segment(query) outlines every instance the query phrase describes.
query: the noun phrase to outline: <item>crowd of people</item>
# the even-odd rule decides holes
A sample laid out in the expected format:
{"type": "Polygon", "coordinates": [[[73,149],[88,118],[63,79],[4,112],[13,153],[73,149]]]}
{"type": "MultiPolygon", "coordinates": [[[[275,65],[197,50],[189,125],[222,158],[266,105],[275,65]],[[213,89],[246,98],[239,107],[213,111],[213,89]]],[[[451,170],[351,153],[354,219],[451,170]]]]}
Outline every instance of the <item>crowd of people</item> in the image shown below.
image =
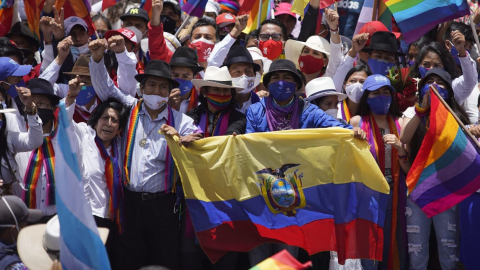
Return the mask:
{"type": "MultiPolygon", "coordinates": [[[[98,228],[110,229],[105,243],[112,269],[135,269],[155,265],[173,269],[248,269],[284,248],[300,260],[313,260],[315,269],[392,269],[392,260],[401,269],[427,269],[429,262],[437,260],[442,269],[480,269],[478,254],[480,247],[480,194],[476,193],[452,208],[429,219],[407,196],[405,178],[417,155],[429,126],[431,86],[433,86],[473,136],[480,137],[479,114],[479,69],[480,53],[471,27],[460,21],[450,21],[437,26],[415,42],[406,45],[400,32],[390,30],[378,21],[368,22],[355,32],[363,1],[344,0],[329,8],[319,10],[320,0],[311,0],[302,17],[293,13],[291,1],[276,1],[273,18],[262,21],[257,29],[246,32],[250,15],[237,15],[241,5],[235,0],[208,0],[203,17],[187,17],[176,0],[152,0],[150,12],[139,7],[140,1],[122,0],[102,12],[102,1],[92,0],[91,25],[82,18],[72,16],[65,18],[63,9],[56,9],[54,0],[46,0],[42,11],[39,40],[30,29],[19,0],[18,19],[6,36],[0,39],[0,187],[3,194],[0,200],[0,269],[25,269],[36,265],[52,265],[52,260],[59,258],[58,241],[42,241],[47,263],[34,259],[35,253],[27,251],[30,245],[40,245],[21,233],[53,235],[58,224],[55,193],[55,167],[55,152],[60,151],[57,135],[59,103],[64,102],[75,138],[72,142],[81,171],[84,193],[98,228]],[[384,227],[383,260],[350,259],[340,266],[333,250],[309,256],[298,247],[269,243],[257,247],[247,253],[229,252],[215,264],[210,263],[198,242],[181,189],[181,180],[175,175],[165,136],[178,135],[181,144],[188,147],[196,141],[207,137],[310,128],[326,128],[331,127],[351,129],[355,139],[366,140],[390,188],[384,227]],[[393,83],[392,73],[407,76],[410,85],[393,83]],[[47,223],[38,231],[26,229],[47,223]]],[[[476,24],[480,23],[480,14],[473,17],[476,24]]],[[[51,269],[61,267],[56,262],[51,269]]]]}

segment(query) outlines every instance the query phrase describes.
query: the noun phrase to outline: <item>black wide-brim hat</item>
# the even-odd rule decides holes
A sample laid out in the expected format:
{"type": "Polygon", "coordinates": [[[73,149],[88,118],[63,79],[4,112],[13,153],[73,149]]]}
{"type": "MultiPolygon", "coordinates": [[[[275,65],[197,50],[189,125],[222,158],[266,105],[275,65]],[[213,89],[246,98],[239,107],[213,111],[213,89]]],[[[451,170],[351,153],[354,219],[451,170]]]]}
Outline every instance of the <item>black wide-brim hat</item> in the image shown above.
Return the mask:
{"type": "Polygon", "coordinates": [[[204,70],[204,68],[198,65],[198,58],[197,54],[193,49],[186,47],[179,47],[174,53],[171,58],[170,62],[170,66],[179,66],[191,68],[195,76],[197,73],[204,70]]]}
{"type": "Polygon", "coordinates": [[[61,99],[62,98],[56,95],[55,96],[54,89],[51,83],[44,79],[38,78],[34,78],[30,80],[29,80],[26,86],[26,88],[30,89],[31,94],[39,94],[48,96],[50,100],[54,101],[54,106],[58,104],[61,99]]]}
{"type": "Polygon", "coordinates": [[[379,50],[383,51],[392,52],[396,54],[398,56],[404,56],[405,54],[398,51],[397,39],[394,33],[383,31],[379,31],[377,32],[376,32],[372,35],[370,44],[368,48],[365,48],[361,50],[365,52],[370,52],[373,50],[379,50]]]}
{"type": "Polygon", "coordinates": [[[271,66],[270,64],[269,72],[264,75],[263,78],[263,83],[267,88],[269,84],[271,77],[275,72],[282,71],[286,71],[291,72],[294,76],[294,80],[299,84],[298,89],[302,88],[303,86],[303,82],[300,76],[297,72],[296,66],[295,65],[292,61],[285,59],[280,59],[272,62],[271,66]]]}
{"type": "MultiPolygon", "coordinates": [[[[32,45],[37,46],[37,48],[40,46],[39,41],[35,38],[28,25],[28,21],[20,21],[22,22],[18,22],[14,25],[13,26],[10,31],[6,36],[6,37],[11,38],[12,35],[18,35],[23,37],[27,39],[32,45]]],[[[28,49],[26,48],[25,48],[23,49],[28,49]]]]}
{"type": "Polygon", "coordinates": [[[229,69],[232,64],[239,63],[244,63],[249,64],[253,66],[255,72],[257,72],[261,69],[260,65],[259,65],[254,62],[250,52],[249,52],[245,46],[240,45],[236,45],[232,47],[227,55],[224,63],[223,66],[227,66],[229,69]]]}
{"type": "Polygon", "coordinates": [[[172,79],[171,78],[171,69],[169,64],[161,60],[153,60],[149,62],[148,62],[147,66],[146,66],[143,74],[139,74],[135,75],[135,79],[139,82],[143,82],[142,81],[149,76],[155,76],[167,79],[171,83],[172,87],[172,89],[175,88],[179,87],[180,84],[176,81],[172,79]]]}

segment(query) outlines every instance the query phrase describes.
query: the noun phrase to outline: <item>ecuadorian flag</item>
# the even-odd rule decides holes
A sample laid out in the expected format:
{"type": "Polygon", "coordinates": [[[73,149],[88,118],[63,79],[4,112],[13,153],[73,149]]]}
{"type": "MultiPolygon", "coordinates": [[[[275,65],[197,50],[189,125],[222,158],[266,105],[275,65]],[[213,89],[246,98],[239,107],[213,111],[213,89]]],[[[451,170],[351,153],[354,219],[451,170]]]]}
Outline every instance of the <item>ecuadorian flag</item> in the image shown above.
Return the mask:
{"type": "Polygon", "coordinates": [[[407,176],[407,182],[409,198],[423,210],[427,217],[432,217],[454,206],[471,195],[480,188],[480,150],[476,143],[464,129],[463,125],[459,124],[437,95],[436,91],[432,91],[431,100],[430,124],[422,144],[407,176]]]}
{"type": "Polygon", "coordinates": [[[221,136],[202,139],[192,144],[189,148],[179,147],[177,137],[166,136],[169,147],[179,170],[187,203],[197,237],[203,249],[213,263],[229,251],[246,252],[263,243],[283,243],[303,248],[311,254],[329,250],[338,252],[339,262],[343,263],[348,258],[365,258],[382,260],[383,230],[389,187],[371,154],[365,141],[354,139],[352,130],[337,128],[322,129],[305,129],[232,136],[221,136]]]}

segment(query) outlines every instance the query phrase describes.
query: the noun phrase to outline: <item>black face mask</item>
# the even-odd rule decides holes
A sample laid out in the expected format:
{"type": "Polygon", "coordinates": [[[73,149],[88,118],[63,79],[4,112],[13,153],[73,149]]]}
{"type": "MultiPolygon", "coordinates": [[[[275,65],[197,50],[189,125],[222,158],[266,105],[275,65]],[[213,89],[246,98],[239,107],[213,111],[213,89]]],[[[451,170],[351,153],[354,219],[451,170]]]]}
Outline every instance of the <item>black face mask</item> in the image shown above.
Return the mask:
{"type": "Polygon", "coordinates": [[[42,124],[43,127],[45,125],[52,120],[54,116],[53,114],[53,110],[51,109],[44,109],[38,108],[37,111],[38,116],[40,117],[43,123],[42,124]]]}
{"type": "Polygon", "coordinates": [[[167,33],[175,34],[176,22],[168,16],[166,15],[161,15],[161,21],[163,25],[163,28],[164,32],[169,32],[167,33]]]}

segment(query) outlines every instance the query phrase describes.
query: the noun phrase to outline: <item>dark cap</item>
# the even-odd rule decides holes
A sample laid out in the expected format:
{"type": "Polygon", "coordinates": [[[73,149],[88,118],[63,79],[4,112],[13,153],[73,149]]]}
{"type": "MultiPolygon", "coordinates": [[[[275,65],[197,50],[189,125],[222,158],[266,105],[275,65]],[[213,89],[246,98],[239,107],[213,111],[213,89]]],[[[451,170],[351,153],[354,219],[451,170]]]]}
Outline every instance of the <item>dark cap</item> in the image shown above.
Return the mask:
{"type": "Polygon", "coordinates": [[[427,80],[430,76],[435,74],[436,75],[440,77],[451,87],[452,83],[452,79],[450,74],[444,70],[440,68],[433,68],[429,70],[428,70],[425,76],[421,80],[419,83],[419,88],[417,89],[421,89],[425,84],[427,80]]]}
{"type": "Polygon", "coordinates": [[[135,17],[140,18],[144,20],[148,23],[149,21],[149,15],[147,11],[141,8],[131,8],[129,11],[121,16],[120,17],[120,18],[123,22],[126,18],[131,17],[135,17]]]}
{"type": "Polygon", "coordinates": [[[155,76],[163,78],[168,79],[172,86],[175,88],[179,87],[180,84],[176,81],[172,79],[171,78],[171,69],[169,64],[161,60],[153,60],[149,62],[148,62],[147,66],[146,66],[143,74],[139,74],[135,75],[135,79],[139,82],[143,82],[141,81],[149,76],[155,76]]]}
{"type": "Polygon", "coordinates": [[[172,6],[175,11],[177,14],[177,15],[181,16],[182,10],[181,12],[181,8],[178,1],[174,0],[164,0],[163,2],[164,6],[167,5],[168,5],[172,6]]]}
{"type": "Polygon", "coordinates": [[[295,82],[297,82],[299,86],[298,85],[298,89],[299,89],[303,87],[303,82],[297,71],[295,64],[291,61],[286,59],[280,59],[272,62],[271,66],[270,64],[269,72],[265,74],[263,78],[263,82],[266,87],[268,87],[271,77],[275,72],[282,71],[286,71],[291,72],[294,76],[295,82]]]}
{"type": "MultiPolygon", "coordinates": [[[[6,36],[9,38],[14,35],[18,35],[23,37],[27,39],[33,46],[39,47],[39,43],[37,39],[36,40],[34,36],[28,25],[28,21],[20,21],[22,22],[18,22],[14,25],[13,26],[10,31],[6,36]]],[[[28,48],[23,48],[26,49],[28,48]]]]}
{"type": "Polygon", "coordinates": [[[42,218],[43,214],[41,210],[32,209],[28,209],[24,202],[18,197],[13,195],[9,195],[7,196],[1,196],[0,201],[0,225],[16,225],[16,223],[26,221],[31,222],[36,222],[42,218]],[[16,218],[17,222],[15,222],[16,218]]]}
{"type": "Polygon", "coordinates": [[[224,65],[230,68],[231,65],[235,63],[244,63],[249,64],[253,66],[255,72],[259,71],[260,69],[260,65],[256,64],[253,60],[251,54],[245,46],[240,45],[236,45],[231,48],[227,55],[225,60],[224,65]]]}
{"type": "Polygon", "coordinates": [[[197,54],[193,49],[186,47],[179,47],[173,54],[170,61],[170,66],[179,66],[191,68],[194,74],[204,70],[204,68],[198,65],[198,58],[197,54]]]}
{"type": "Polygon", "coordinates": [[[31,90],[31,94],[39,94],[48,96],[48,98],[53,102],[52,106],[56,106],[59,102],[61,98],[54,93],[54,89],[51,83],[44,79],[38,78],[34,78],[30,80],[29,80],[27,85],[26,87],[31,90]]]}

